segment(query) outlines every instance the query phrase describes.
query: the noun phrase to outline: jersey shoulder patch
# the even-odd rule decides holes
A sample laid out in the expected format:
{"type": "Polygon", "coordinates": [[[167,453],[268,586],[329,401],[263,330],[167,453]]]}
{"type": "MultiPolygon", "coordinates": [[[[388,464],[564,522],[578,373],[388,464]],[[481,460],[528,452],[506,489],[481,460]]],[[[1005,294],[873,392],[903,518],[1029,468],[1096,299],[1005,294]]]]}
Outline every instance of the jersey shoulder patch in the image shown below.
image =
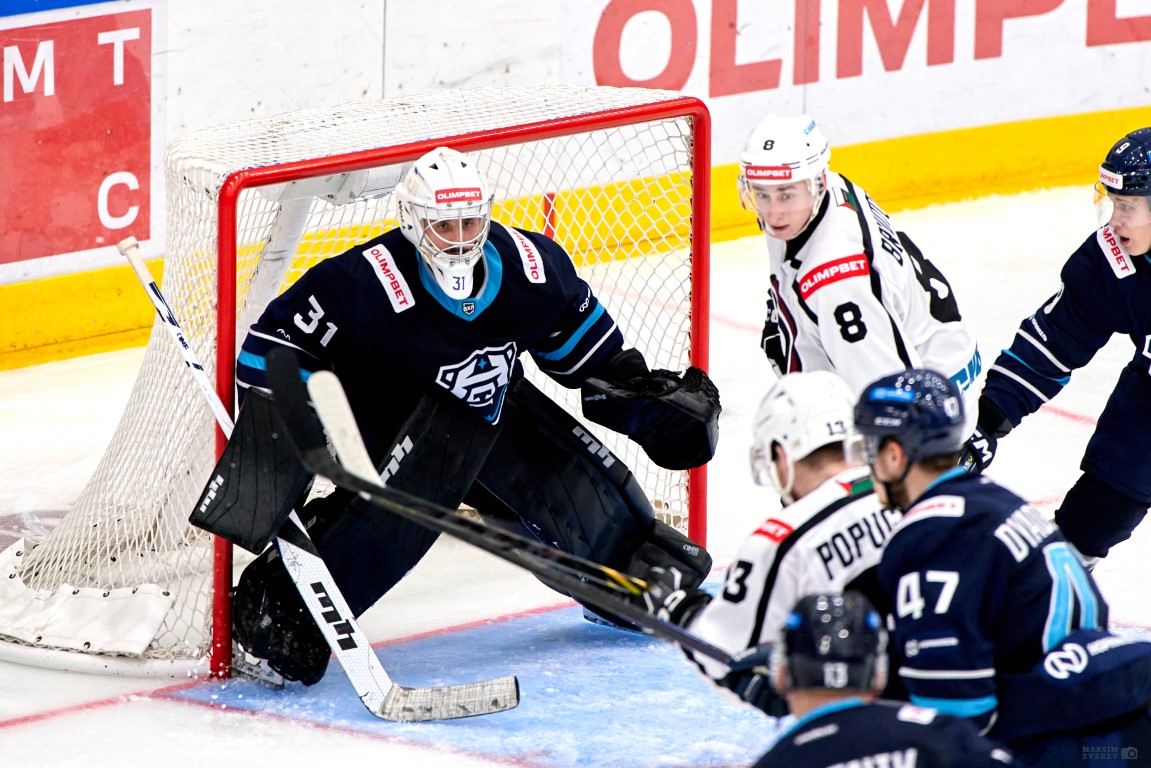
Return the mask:
{"type": "Polygon", "coordinates": [[[381,244],[376,244],[362,250],[362,254],[383,287],[395,312],[399,313],[414,306],[415,299],[402,272],[396,264],[393,256],[389,250],[381,244]]]}
{"type": "Polygon", "coordinates": [[[1130,258],[1108,224],[1097,231],[1096,236],[1098,244],[1116,277],[1120,279],[1133,275],[1135,271],[1130,258]]]}
{"type": "Polygon", "coordinates": [[[518,253],[525,275],[530,282],[539,284],[547,281],[542,253],[535,243],[524,233],[512,227],[503,227],[508,233],[518,253]]]}

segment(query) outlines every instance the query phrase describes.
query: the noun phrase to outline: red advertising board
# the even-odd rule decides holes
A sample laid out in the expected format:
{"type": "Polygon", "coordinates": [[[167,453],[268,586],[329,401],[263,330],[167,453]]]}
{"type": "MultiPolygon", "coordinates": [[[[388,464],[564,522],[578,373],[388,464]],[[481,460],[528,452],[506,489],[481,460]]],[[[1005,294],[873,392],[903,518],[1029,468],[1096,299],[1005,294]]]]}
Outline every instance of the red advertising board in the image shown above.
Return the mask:
{"type": "Polygon", "coordinates": [[[130,234],[142,241],[151,238],[151,95],[152,11],[147,9],[0,30],[0,60],[4,77],[0,107],[0,265],[111,245],[130,234]]]}

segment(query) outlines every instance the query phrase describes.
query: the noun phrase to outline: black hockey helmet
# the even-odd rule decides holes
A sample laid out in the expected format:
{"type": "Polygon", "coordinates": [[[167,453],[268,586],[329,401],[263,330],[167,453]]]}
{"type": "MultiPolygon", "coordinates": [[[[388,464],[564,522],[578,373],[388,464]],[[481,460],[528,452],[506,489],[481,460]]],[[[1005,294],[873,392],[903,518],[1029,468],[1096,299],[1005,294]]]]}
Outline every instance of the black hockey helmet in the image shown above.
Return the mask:
{"type": "Polygon", "coordinates": [[[1114,144],[1099,169],[1099,183],[1109,194],[1151,196],[1151,128],[1142,128],[1129,133],[1114,144]]]}
{"type": "Polygon", "coordinates": [[[874,459],[883,438],[890,437],[899,442],[912,462],[960,451],[967,439],[963,398],[955,383],[936,371],[925,369],[911,369],[883,377],[866,386],[854,409],[854,431],[864,438],[867,458],[874,459]]]}
{"type": "Polygon", "coordinates": [[[878,614],[866,597],[857,592],[807,595],[798,601],[786,618],[783,633],[783,641],[788,685],[792,688],[813,688],[870,690],[884,683],[875,676],[885,662],[886,634],[878,614]]]}

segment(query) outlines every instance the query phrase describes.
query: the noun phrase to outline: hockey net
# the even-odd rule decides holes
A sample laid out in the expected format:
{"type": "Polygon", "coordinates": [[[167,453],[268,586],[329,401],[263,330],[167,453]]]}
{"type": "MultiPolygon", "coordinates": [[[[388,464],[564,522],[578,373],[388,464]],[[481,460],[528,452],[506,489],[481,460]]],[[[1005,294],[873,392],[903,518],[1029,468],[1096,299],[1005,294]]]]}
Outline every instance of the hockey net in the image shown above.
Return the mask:
{"type": "MultiPolygon", "coordinates": [[[[709,156],[709,118],[703,103],[676,93],[643,89],[556,86],[445,91],[292,113],[204,130],[171,142],[166,153],[167,247],[161,288],[189,343],[230,407],[237,343],[265,305],[313,265],[395,225],[391,191],[410,161],[439,145],[471,153],[496,193],[495,220],[548,234],[564,246],[632,344],[641,350],[652,367],[680,370],[693,363],[706,367],[709,156]]],[[[0,657],[50,667],[136,674],[171,674],[226,670],[230,647],[226,593],[234,578],[233,548],[186,523],[222,445],[213,418],[165,328],[156,323],[122,419],[91,480],[54,530],[40,541],[20,540],[0,556],[0,657]]],[[[592,426],[647,491],[659,517],[702,542],[705,522],[705,475],[659,469],[629,440],[592,426]]],[[[579,418],[579,396],[530,371],[535,381],[579,418]]]]}

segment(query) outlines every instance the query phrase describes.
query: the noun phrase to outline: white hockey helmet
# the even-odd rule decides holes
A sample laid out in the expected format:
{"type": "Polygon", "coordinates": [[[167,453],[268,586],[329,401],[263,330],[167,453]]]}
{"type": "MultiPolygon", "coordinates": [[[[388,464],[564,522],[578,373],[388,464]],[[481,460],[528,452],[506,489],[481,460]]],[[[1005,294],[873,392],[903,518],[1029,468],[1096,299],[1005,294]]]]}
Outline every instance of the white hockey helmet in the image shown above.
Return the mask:
{"type": "Polygon", "coordinates": [[[741,203],[744,208],[760,215],[754,196],[755,188],[805,182],[815,200],[812,211],[813,218],[826,188],[826,179],[831,153],[829,142],[810,115],[784,116],[769,114],[760,121],[752,131],[740,156],[740,173],[738,179],[741,203]]]}
{"type": "Polygon", "coordinates": [[[417,159],[395,190],[400,229],[405,237],[415,245],[440,286],[451,296],[460,298],[470,293],[473,268],[480,258],[489,232],[494,195],[470,158],[451,148],[439,147],[417,159]]]}
{"type": "Polygon", "coordinates": [[[795,501],[791,494],[795,477],[795,464],[821,447],[846,440],[852,423],[855,399],[847,384],[837,375],[828,371],[787,373],[776,382],[761,401],[753,422],[753,439],[750,455],[750,462],[753,479],[758,485],[772,485],[786,504],[795,501]],[[772,455],[774,445],[780,446],[784,464],[783,474],[777,471],[772,455]]]}

